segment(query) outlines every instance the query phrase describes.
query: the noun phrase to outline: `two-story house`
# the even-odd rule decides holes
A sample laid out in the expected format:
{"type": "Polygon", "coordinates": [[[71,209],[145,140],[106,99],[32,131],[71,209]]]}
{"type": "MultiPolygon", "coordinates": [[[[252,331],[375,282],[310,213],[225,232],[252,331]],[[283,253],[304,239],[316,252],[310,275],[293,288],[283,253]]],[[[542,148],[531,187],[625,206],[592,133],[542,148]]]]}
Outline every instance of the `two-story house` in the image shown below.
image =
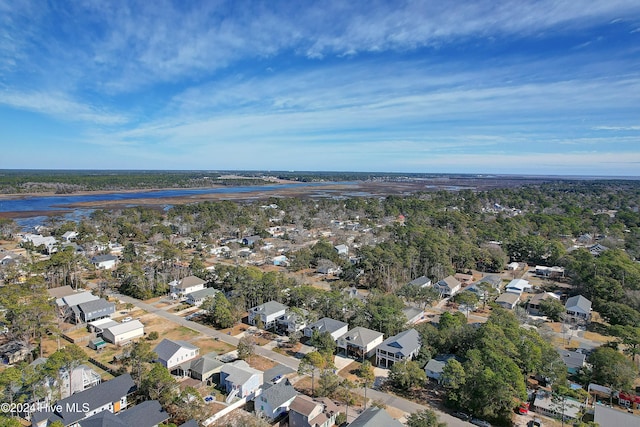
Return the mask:
{"type": "Polygon", "coordinates": [[[338,407],[329,398],[313,399],[304,395],[297,395],[291,403],[289,410],[289,427],[329,427],[334,425],[336,418],[340,412],[338,407]]]}
{"type": "Polygon", "coordinates": [[[383,368],[389,368],[395,363],[399,361],[410,360],[417,356],[421,346],[419,333],[414,329],[409,329],[386,339],[376,348],[376,365],[383,368]]]}
{"type": "Polygon", "coordinates": [[[254,401],[254,405],[255,411],[263,417],[270,420],[275,419],[289,411],[289,408],[298,393],[289,382],[289,381],[285,380],[272,385],[266,383],[263,387],[263,391],[254,401]]]}
{"type": "Polygon", "coordinates": [[[179,340],[174,341],[165,338],[155,347],[154,351],[157,355],[157,361],[164,366],[170,371],[172,371],[180,367],[180,365],[195,358],[199,355],[199,348],[187,342],[179,340]]]}
{"type": "Polygon", "coordinates": [[[449,297],[454,295],[461,290],[461,283],[453,276],[449,276],[437,282],[434,286],[440,293],[441,297],[449,297]]]}
{"type": "Polygon", "coordinates": [[[364,359],[372,357],[375,353],[375,349],[383,342],[383,333],[362,327],[356,327],[340,337],[337,341],[337,347],[343,354],[360,359],[364,359]]]}
{"type": "Polygon", "coordinates": [[[329,332],[332,338],[336,341],[342,336],[347,333],[348,329],[348,324],[344,322],[325,317],[304,328],[304,336],[310,338],[313,336],[313,332],[317,331],[318,333],[329,332]]]}
{"type": "Polygon", "coordinates": [[[198,277],[194,276],[189,276],[180,280],[176,280],[169,283],[170,289],[170,293],[177,298],[185,297],[187,294],[198,291],[204,289],[206,282],[198,277]]]}
{"type": "Polygon", "coordinates": [[[266,331],[275,327],[278,317],[283,316],[288,308],[287,306],[275,301],[270,301],[261,305],[251,308],[248,313],[248,321],[250,325],[256,325],[259,319],[260,320],[266,331]]]}
{"type": "Polygon", "coordinates": [[[571,322],[577,323],[582,322],[588,322],[591,317],[591,301],[581,295],[579,295],[568,298],[565,304],[567,319],[571,322]]]}
{"type": "Polygon", "coordinates": [[[263,372],[250,367],[247,363],[241,360],[238,360],[234,362],[226,364],[220,369],[220,380],[228,394],[227,401],[228,403],[235,397],[244,398],[256,392],[263,383],[263,372]]]}

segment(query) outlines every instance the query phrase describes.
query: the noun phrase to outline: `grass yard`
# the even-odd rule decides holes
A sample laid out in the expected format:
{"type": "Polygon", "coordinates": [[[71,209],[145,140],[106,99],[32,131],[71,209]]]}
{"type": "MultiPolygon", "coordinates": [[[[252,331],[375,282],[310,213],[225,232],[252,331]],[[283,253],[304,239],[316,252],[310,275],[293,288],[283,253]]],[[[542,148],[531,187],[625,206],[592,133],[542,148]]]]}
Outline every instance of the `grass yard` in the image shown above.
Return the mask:
{"type": "MultiPolygon", "coordinates": [[[[167,338],[173,340],[182,340],[189,341],[199,335],[200,333],[192,329],[182,326],[175,326],[169,330],[162,333],[161,336],[163,338],[167,338]]],[[[171,326],[176,324],[170,323],[171,326]]]]}
{"type": "Polygon", "coordinates": [[[341,377],[349,380],[353,382],[357,381],[360,378],[356,374],[360,367],[362,363],[354,361],[348,365],[344,368],[339,371],[338,374],[341,377]]]}
{"type": "Polygon", "coordinates": [[[217,341],[212,338],[206,337],[196,339],[191,342],[200,348],[200,354],[203,355],[212,352],[216,352],[218,355],[227,353],[235,349],[232,345],[219,341],[217,341]]]}
{"type": "Polygon", "coordinates": [[[274,367],[278,364],[271,360],[261,356],[257,355],[253,355],[246,360],[252,368],[265,371],[274,367]]]}

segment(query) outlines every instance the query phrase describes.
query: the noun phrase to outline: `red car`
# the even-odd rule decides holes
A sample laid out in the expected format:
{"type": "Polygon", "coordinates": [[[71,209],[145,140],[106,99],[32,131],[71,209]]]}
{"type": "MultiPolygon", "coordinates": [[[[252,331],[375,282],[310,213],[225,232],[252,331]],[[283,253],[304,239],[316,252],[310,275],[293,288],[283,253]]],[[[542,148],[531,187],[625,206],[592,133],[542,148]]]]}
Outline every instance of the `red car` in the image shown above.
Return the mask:
{"type": "Polygon", "coordinates": [[[518,414],[523,415],[527,415],[529,411],[529,403],[523,403],[518,407],[517,412],[518,414]]]}

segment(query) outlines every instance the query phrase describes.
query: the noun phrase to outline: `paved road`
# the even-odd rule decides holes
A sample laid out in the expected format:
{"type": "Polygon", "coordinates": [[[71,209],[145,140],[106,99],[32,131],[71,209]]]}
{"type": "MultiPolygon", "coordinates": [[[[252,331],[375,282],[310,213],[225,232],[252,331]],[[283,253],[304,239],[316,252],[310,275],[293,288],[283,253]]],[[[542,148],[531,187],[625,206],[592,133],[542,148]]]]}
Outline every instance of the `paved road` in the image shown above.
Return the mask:
{"type": "MultiPolygon", "coordinates": [[[[220,332],[210,327],[195,322],[189,321],[175,314],[167,312],[166,308],[158,308],[152,305],[131,297],[119,294],[112,295],[125,303],[131,303],[144,310],[149,313],[153,313],[174,323],[196,330],[202,334],[232,345],[237,347],[239,340],[238,338],[220,332]]],[[[467,427],[472,425],[430,406],[421,405],[403,398],[379,391],[371,389],[367,389],[367,397],[372,400],[381,402],[390,407],[393,407],[407,413],[411,413],[430,408],[437,413],[441,422],[446,422],[448,426],[459,427],[467,427]]],[[[268,358],[280,364],[291,368],[297,371],[299,363],[298,359],[280,354],[271,350],[256,346],[255,350],[255,354],[268,358]]],[[[363,389],[356,389],[355,392],[361,395],[365,394],[363,389]]]]}

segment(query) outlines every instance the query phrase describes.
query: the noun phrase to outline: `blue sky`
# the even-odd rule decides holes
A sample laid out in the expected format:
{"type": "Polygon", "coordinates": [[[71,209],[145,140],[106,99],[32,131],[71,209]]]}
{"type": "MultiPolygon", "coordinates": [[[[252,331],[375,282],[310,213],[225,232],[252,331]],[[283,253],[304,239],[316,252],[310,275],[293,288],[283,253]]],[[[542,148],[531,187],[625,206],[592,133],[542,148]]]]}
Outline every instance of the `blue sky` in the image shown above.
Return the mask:
{"type": "Polygon", "coordinates": [[[640,4],[639,0],[395,1],[55,1],[0,0],[0,168],[113,169],[228,169],[380,171],[442,173],[490,173],[640,176],[640,4]]]}

